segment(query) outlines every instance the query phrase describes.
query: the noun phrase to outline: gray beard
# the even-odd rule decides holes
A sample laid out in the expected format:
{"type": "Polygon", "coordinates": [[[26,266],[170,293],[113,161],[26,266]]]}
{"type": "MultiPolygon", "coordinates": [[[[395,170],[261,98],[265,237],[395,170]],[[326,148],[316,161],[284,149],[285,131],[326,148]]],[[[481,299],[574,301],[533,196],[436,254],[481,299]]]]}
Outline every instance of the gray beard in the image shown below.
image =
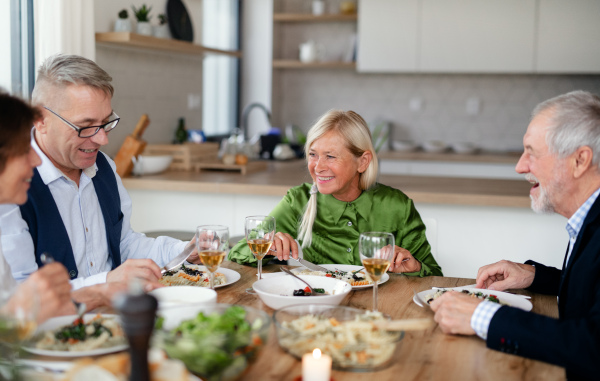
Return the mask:
{"type": "Polygon", "coordinates": [[[536,200],[533,196],[530,196],[531,200],[531,207],[534,212],[540,214],[551,214],[555,212],[555,209],[553,204],[549,197],[547,192],[540,186],[539,196],[536,200]]]}

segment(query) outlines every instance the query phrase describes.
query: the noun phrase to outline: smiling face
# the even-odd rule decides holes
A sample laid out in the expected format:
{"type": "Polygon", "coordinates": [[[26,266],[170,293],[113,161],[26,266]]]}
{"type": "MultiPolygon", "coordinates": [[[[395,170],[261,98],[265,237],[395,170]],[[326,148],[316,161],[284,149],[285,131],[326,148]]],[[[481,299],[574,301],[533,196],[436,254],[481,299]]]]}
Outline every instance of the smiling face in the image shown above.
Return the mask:
{"type": "Polygon", "coordinates": [[[30,186],[31,179],[33,176],[33,169],[37,166],[41,164],[41,160],[32,147],[26,153],[8,158],[4,169],[0,174],[0,184],[3,184],[0,188],[0,203],[23,204],[27,201],[27,192],[30,186]]]}
{"type": "MultiPolygon", "coordinates": [[[[95,163],[99,148],[108,143],[107,135],[102,128],[95,136],[88,138],[80,138],[75,130],[49,111],[43,109],[43,118],[35,124],[36,130],[36,140],[43,152],[47,155],[54,165],[70,178],[77,182],[82,169],[88,168],[95,163]]],[[[111,97],[101,90],[82,85],[70,85],[65,88],[60,89],[60,98],[43,105],[51,109],[76,126],[81,127],[97,126],[108,122],[112,112],[111,97]]]]}
{"type": "Polygon", "coordinates": [[[349,202],[355,200],[362,192],[359,186],[360,173],[364,172],[367,168],[370,162],[370,153],[366,152],[360,157],[354,156],[347,147],[346,141],[340,134],[335,131],[330,131],[312,143],[309,150],[308,167],[310,174],[320,193],[333,195],[338,200],[349,202]]]}
{"type": "Polygon", "coordinates": [[[517,172],[526,175],[526,179],[533,185],[529,192],[532,202],[532,209],[538,213],[550,213],[555,212],[570,218],[563,205],[568,198],[570,192],[567,167],[565,159],[559,159],[556,154],[550,152],[546,142],[546,128],[550,122],[549,117],[551,111],[544,111],[533,118],[523,139],[524,151],[516,167],[517,172]]]}

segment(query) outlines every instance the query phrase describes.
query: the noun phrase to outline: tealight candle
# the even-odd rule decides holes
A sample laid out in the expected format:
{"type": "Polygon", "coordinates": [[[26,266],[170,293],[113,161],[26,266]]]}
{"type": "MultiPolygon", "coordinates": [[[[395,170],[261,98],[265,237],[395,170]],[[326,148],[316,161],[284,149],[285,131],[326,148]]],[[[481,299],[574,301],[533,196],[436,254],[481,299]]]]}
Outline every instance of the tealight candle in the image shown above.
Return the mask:
{"type": "Polygon", "coordinates": [[[304,354],[302,360],[302,377],[303,381],[329,381],[330,379],[332,362],[331,356],[320,353],[322,352],[317,348],[311,353],[304,354]]]}

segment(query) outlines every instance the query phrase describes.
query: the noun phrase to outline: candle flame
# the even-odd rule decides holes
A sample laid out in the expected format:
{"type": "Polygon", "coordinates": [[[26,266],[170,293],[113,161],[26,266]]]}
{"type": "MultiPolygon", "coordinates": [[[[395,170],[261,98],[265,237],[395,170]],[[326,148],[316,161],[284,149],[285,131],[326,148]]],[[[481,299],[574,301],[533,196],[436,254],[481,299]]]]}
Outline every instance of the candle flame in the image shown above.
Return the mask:
{"type": "Polygon", "coordinates": [[[320,349],[317,348],[313,350],[313,356],[315,359],[319,359],[321,357],[321,353],[320,349]]]}

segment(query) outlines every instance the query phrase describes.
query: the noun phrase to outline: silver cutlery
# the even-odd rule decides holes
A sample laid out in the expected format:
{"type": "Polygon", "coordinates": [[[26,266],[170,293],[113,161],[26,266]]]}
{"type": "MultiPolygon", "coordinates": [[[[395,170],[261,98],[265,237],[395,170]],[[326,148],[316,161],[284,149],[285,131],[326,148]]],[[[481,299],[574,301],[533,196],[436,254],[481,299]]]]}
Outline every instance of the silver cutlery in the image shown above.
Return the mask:
{"type": "MultiPolygon", "coordinates": [[[[72,302],[75,306],[77,311],[78,318],[81,319],[85,313],[87,309],[87,307],[85,303],[81,303],[76,301],[72,298],[72,302]]],[[[45,252],[40,255],[40,259],[41,261],[44,265],[49,264],[55,262],[54,258],[49,254],[45,252]]]]}
{"type": "Polygon", "coordinates": [[[291,259],[299,263],[310,270],[315,271],[321,271],[326,272],[331,271],[321,266],[316,265],[302,258],[295,259],[291,255],[290,258],[291,259]]]}
{"type": "Polygon", "coordinates": [[[161,274],[163,274],[167,271],[169,271],[181,265],[191,254],[195,247],[195,245],[193,244],[189,244],[182,252],[161,268],[161,274]]]}
{"type": "Polygon", "coordinates": [[[303,279],[299,277],[291,271],[286,267],[284,266],[280,266],[281,270],[287,274],[290,275],[299,280],[305,284],[306,284],[309,289],[311,294],[310,296],[324,296],[325,294],[318,293],[314,291],[314,289],[303,279]]]}

